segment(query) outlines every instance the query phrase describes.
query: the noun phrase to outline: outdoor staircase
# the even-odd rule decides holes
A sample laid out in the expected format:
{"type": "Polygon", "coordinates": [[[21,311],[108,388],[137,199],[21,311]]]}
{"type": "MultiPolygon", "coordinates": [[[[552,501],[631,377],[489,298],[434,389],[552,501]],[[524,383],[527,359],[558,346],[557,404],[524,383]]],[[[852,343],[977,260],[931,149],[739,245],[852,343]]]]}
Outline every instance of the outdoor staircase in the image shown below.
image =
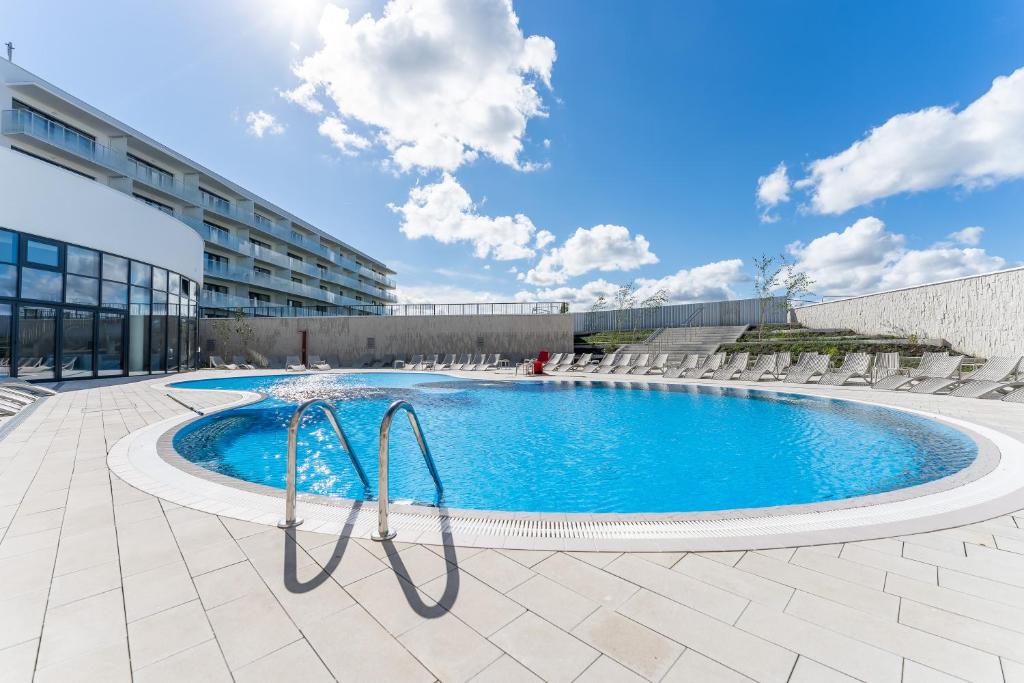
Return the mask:
{"type": "Polygon", "coordinates": [[[624,345],[617,350],[621,353],[666,353],[674,360],[686,354],[695,354],[706,355],[715,352],[721,344],[735,342],[750,326],[709,326],[705,327],[664,328],[657,331],[648,338],[645,343],[624,345]]]}

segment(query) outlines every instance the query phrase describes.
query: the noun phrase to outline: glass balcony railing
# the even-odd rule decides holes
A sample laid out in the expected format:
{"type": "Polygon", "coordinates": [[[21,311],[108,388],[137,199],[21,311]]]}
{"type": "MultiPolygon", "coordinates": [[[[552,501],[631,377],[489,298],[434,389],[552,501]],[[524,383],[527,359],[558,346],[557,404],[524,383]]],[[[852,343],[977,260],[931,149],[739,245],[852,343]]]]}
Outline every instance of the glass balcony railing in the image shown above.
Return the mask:
{"type": "MultiPolygon", "coordinates": [[[[77,157],[177,197],[191,205],[196,205],[237,221],[315,254],[344,269],[390,288],[395,287],[395,281],[362,265],[319,242],[317,236],[306,236],[278,225],[269,219],[250,210],[244,210],[224,199],[200,191],[198,187],[188,186],[174,176],[130,159],[125,152],[113,149],[34,112],[20,109],[3,110],[0,128],[4,134],[26,135],[59,148],[77,157]]],[[[230,239],[226,242],[210,236],[214,233],[208,229],[203,230],[201,221],[178,215],[206,239],[247,254],[256,255],[242,241],[230,239]]],[[[392,293],[356,279],[339,276],[325,278],[386,300],[396,300],[392,293]]],[[[281,254],[257,247],[260,251],[260,257],[282,267],[288,267],[281,254]]],[[[322,277],[309,263],[310,268],[301,265],[297,270],[315,277],[322,277]]]]}

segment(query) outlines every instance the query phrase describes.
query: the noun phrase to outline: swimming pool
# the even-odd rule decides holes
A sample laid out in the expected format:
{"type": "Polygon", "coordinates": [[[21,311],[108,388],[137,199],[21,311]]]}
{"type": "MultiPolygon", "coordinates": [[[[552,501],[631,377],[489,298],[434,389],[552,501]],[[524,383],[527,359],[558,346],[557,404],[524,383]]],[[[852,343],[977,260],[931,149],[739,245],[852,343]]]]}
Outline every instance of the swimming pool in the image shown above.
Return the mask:
{"type": "MultiPolygon", "coordinates": [[[[775,392],[664,383],[613,384],[601,382],[501,381],[457,378],[439,374],[406,372],[241,377],[177,382],[175,388],[243,390],[266,394],[265,400],[198,419],[179,430],[172,441],[177,451],[190,462],[224,475],[279,488],[284,486],[287,424],[297,403],[315,397],[330,399],[371,481],[371,491],[364,490],[323,415],[312,412],[299,433],[298,491],[357,499],[375,497],[377,433],[382,415],[392,400],[407,399],[416,407],[445,487],[445,507],[505,511],[587,513],[694,512],[826,502],[891,491],[940,479],[968,467],[979,449],[969,436],[940,422],[880,406],[775,392]]],[[[434,488],[405,419],[392,426],[390,479],[392,500],[434,504],[434,488]]]]}

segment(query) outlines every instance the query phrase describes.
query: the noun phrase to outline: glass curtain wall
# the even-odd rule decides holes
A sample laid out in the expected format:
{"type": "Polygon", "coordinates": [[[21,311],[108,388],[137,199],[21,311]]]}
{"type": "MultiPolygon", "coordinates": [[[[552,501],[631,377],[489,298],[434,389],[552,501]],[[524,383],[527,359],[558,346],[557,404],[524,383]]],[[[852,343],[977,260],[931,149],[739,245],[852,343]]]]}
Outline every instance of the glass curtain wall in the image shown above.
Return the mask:
{"type": "Polygon", "coordinates": [[[68,380],[107,376],[169,372],[193,368],[198,326],[196,300],[198,285],[179,274],[119,256],[76,245],[0,228],[0,376],[16,376],[30,380],[68,380]]]}

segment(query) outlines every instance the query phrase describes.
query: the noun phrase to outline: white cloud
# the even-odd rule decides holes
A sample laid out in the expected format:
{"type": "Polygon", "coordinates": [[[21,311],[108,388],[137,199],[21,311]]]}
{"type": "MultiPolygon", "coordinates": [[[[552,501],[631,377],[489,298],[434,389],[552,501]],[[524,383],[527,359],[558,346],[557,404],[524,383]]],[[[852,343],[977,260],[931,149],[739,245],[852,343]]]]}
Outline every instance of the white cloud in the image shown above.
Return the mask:
{"type": "MultiPolygon", "coordinates": [[[[790,201],[789,195],[791,184],[785,163],[780,162],[778,166],[769,174],[758,178],[756,197],[758,205],[768,208],[790,201]]],[[[772,215],[766,210],[762,215],[761,222],[772,223],[779,219],[772,215]]]]}
{"type": "Polygon", "coordinates": [[[554,234],[547,230],[542,229],[537,232],[535,236],[535,247],[538,249],[542,249],[557,239],[554,234]]]}
{"type": "MultiPolygon", "coordinates": [[[[738,297],[733,287],[750,279],[743,271],[743,260],[731,259],[680,270],[675,273],[656,279],[640,278],[635,281],[637,302],[664,290],[667,294],[669,303],[673,304],[700,301],[713,301],[734,299],[738,297]]],[[[588,282],[577,287],[568,286],[541,288],[535,292],[521,291],[516,296],[521,298],[530,297],[537,300],[568,301],[574,310],[586,310],[601,296],[605,296],[610,306],[619,285],[602,278],[588,282]]]]}
{"type": "Polygon", "coordinates": [[[395,290],[399,303],[406,304],[429,303],[488,303],[509,301],[511,297],[507,294],[477,289],[472,289],[444,284],[423,284],[419,285],[403,285],[395,290]]]}
{"type": "Polygon", "coordinates": [[[360,150],[368,148],[371,144],[369,140],[349,130],[344,122],[335,116],[327,116],[318,127],[318,132],[328,138],[336,148],[344,154],[350,156],[356,156],[360,150]]]}
{"type": "Polygon", "coordinates": [[[399,206],[389,203],[389,208],[402,216],[401,231],[410,239],[430,237],[444,243],[471,242],[474,246],[474,255],[480,258],[490,257],[500,260],[529,258],[536,252],[530,245],[538,231],[531,220],[525,215],[490,217],[479,214],[468,192],[450,174],[445,173],[439,183],[411,188],[406,204],[399,206]]]}
{"type": "Polygon", "coordinates": [[[544,36],[524,36],[509,0],[390,0],[378,20],[367,14],[350,23],[349,11],[330,4],[325,7],[318,28],[323,45],[292,68],[301,83],[283,96],[317,113],[323,105],[315,97],[321,91],[336,106],[339,119],[357,121],[374,129],[398,168],[405,171],[414,167],[453,170],[482,153],[512,167],[523,168],[519,156],[528,120],[546,115],[536,83],[551,87],[551,71],[556,58],[554,41],[544,36]]]}
{"type": "Polygon", "coordinates": [[[948,237],[961,244],[969,246],[976,246],[980,243],[981,237],[985,229],[979,226],[965,227],[961,230],[951,233],[948,237]]]}
{"type": "Polygon", "coordinates": [[[996,78],[988,91],[958,113],[953,107],[934,107],[894,116],[845,150],[833,156],[813,161],[810,165],[810,175],[795,185],[811,192],[810,210],[823,214],[838,214],[880,198],[906,192],[916,192],[951,186],[973,189],[1024,177],[1024,71],[1022,67],[1008,76],[996,78]]]}
{"type": "Polygon", "coordinates": [[[551,146],[551,140],[546,138],[542,141],[544,148],[549,149],[551,146]]]}
{"type": "Polygon", "coordinates": [[[282,134],[285,129],[284,125],[278,122],[274,116],[262,110],[254,112],[249,112],[245,119],[248,125],[247,132],[256,137],[262,138],[265,134],[276,135],[282,134]]]}
{"type": "Polygon", "coordinates": [[[606,272],[631,270],[641,266],[658,262],[657,256],[651,251],[649,242],[643,235],[631,236],[627,227],[614,225],[598,225],[588,229],[580,228],[559,247],[552,249],[541,258],[537,265],[525,275],[525,281],[533,285],[544,286],[563,284],[571,278],[596,270],[606,272]]]}
{"type": "Polygon", "coordinates": [[[923,249],[907,249],[905,235],[889,232],[882,221],[874,217],[866,217],[855,222],[841,232],[833,232],[819,237],[806,244],[796,241],[786,248],[795,259],[797,268],[806,271],[815,282],[812,289],[823,295],[859,294],[915,285],[996,270],[1006,266],[1005,259],[989,255],[981,248],[958,248],[947,243],[938,243],[923,249]]]}

